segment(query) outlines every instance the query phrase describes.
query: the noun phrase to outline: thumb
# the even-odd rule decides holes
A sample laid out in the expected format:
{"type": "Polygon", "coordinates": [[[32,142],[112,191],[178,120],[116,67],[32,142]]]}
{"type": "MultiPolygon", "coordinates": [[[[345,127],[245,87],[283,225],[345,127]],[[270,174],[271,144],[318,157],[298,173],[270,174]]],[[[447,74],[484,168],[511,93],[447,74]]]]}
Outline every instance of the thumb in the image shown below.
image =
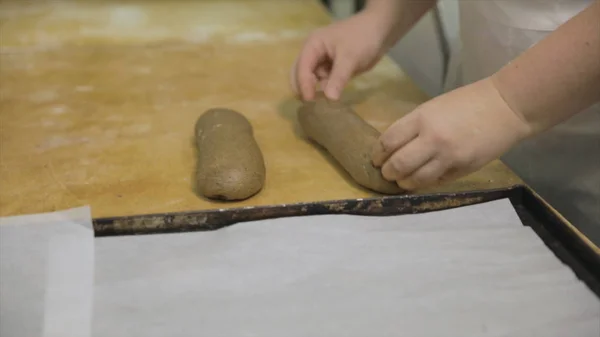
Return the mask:
{"type": "Polygon", "coordinates": [[[327,82],[324,92],[328,99],[337,100],[340,98],[342,90],[350,79],[354,72],[356,63],[351,58],[344,56],[340,56],[334,61],[330,77],[327,82]]]}

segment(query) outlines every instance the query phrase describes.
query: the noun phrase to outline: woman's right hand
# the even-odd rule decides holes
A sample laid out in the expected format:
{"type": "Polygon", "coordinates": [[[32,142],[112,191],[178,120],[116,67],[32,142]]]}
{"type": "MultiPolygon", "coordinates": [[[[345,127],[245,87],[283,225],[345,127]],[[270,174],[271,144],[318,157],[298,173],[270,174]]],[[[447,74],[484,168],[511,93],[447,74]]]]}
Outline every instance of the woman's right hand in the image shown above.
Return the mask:
{"type": "Polygon", "coordinates": [[[318,84],[329,99],[338,100],[343,89],[352,77],[371,69],[381,58],[386,51],[385,41],[389,30],[375,12],[365,10],[349,18],[332,24],[317,30],[311,34],[305,43],[291,71],[291,88],[305,100],[314,100],[316,88],[318,84]]]}

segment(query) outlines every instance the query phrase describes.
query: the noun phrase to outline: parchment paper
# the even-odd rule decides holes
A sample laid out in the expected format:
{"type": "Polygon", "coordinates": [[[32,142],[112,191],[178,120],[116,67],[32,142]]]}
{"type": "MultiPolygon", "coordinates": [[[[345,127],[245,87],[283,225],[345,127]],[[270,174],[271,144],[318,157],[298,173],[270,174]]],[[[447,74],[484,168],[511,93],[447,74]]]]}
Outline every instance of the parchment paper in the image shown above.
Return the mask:
{"type": "Polygon", "coordinates": [[[134,336],[223,336],[323,337],[350,336],[421,336],[444,337],[492,336],[595,337],[600,336],[600,300],[559,261],[529,227],[523,227],[508,199],[484,204],[433,213],[387,217],[369,217],[336,215],[287,218],[239,224],[212,232],[102,238],[96,240],[96,273],[95,278],[93,335],[105,337],[134,336]]]}
{"type": "Polygon", "coordinates": [[[91,335],[94,258],[94,237],[89,206],[59,212],[0,218],[0,337],[86,337],[91,335]]]}

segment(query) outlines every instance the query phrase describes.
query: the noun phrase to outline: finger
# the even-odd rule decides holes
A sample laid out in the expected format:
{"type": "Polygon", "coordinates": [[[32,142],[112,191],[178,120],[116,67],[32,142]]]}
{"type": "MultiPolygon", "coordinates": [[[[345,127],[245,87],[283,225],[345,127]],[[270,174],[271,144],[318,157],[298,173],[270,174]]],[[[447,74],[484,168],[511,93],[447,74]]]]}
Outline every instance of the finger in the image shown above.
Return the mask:
{"type": "Polygon", "coordinates": [[[415,139],[418,135],[418,123],[416,114],[411,113],[406,116],[398,120],[394,123],[380,136],[379,140],[375,145],[372,152],[372,162],[375,167],[380,167],[387,161],[390,156],[403,146],[415,139]]]}
{"type": "Polygon", "coordinates": [[[296,58],[290,70],[289,78],[291,90],[297,95],[299,93],[298,89],[297,80],[297,75],[296,77],[298,62],[298,58],[296,58]]]}
{"type": "Polygon", "coordinates": [[[297,84],[300,90],[302,97],[306,100],[312,100],[314,97],[317,78],[315,72],[319,64],[323,62],[327,57],[327,52],[323,44],[319,42],[313,42],[309,41],[303,49],[298,59],[298,64],[296,69],[297,84]]]}
{"type": "Polygon", "coordinates": [[[407,177],[396,182],[402,188],[411,191],[419,188],[423,188],[440,182],[447,170],[447,165],[442,161],[437,158],[433,158],[424,165],[407,177]]]}
{"type": "Polygon", "coordinates": [[[321,91],[321,92],[325,89],[327,85],[327,81],[329,80],[325,79],[324,79],[319,81],[319,91],[321,91]]]}
{"type": "Polygon", "coordinates": [[[421,139],[417,138],[395,152],[383,165],[381,171],[384,178],[390,181],[396,181],[405,179],[433,158],[435,154],[434,148],[426,143],[421,139]]]}
{"type": "Polygon", "coordinates": [[[325,94],[329,99],[334,100],[338,100],[340,97],[343,89],[351,77],[354,72],[355,68],[355,62],[350,58],[346,57],[342,55],[340,55],[334,60],[332,69],[327,85],[325,89],[325,94]]]}

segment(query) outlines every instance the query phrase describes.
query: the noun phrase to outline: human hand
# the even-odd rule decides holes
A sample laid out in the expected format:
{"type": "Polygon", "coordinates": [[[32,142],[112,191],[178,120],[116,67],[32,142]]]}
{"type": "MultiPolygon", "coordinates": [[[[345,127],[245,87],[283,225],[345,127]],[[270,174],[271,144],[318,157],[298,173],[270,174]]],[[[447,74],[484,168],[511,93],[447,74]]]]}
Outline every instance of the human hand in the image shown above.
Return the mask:
{"type": "Polygon", "coordinates": [[[305,43],[291,70],[290,78],[292,89],[305,100],[314,100],[316,88],[318,84],[329,99],[337,100],[348,81],[354,76],[371,69],[381,58],[385,52],[384,45],[387,29],[378,16],[376,12],[363,11],[349,18],[319,29],[312,33],[305,43]]]}
{"type": "Polygon", "coordinates": [[[383,177],[390,181],[396,181],[399,186],[407,190],[411,190],[458,178],[473,172],[500,156],[517,143],[531,134],[531,128],[523,118],[509,107],[500,95],[491,79],[485,79],[453,91],[428,101],[394,123],[381,135],[380,140],[373,151],[372,158],[373,164],[381,169],[383,177]]]}

